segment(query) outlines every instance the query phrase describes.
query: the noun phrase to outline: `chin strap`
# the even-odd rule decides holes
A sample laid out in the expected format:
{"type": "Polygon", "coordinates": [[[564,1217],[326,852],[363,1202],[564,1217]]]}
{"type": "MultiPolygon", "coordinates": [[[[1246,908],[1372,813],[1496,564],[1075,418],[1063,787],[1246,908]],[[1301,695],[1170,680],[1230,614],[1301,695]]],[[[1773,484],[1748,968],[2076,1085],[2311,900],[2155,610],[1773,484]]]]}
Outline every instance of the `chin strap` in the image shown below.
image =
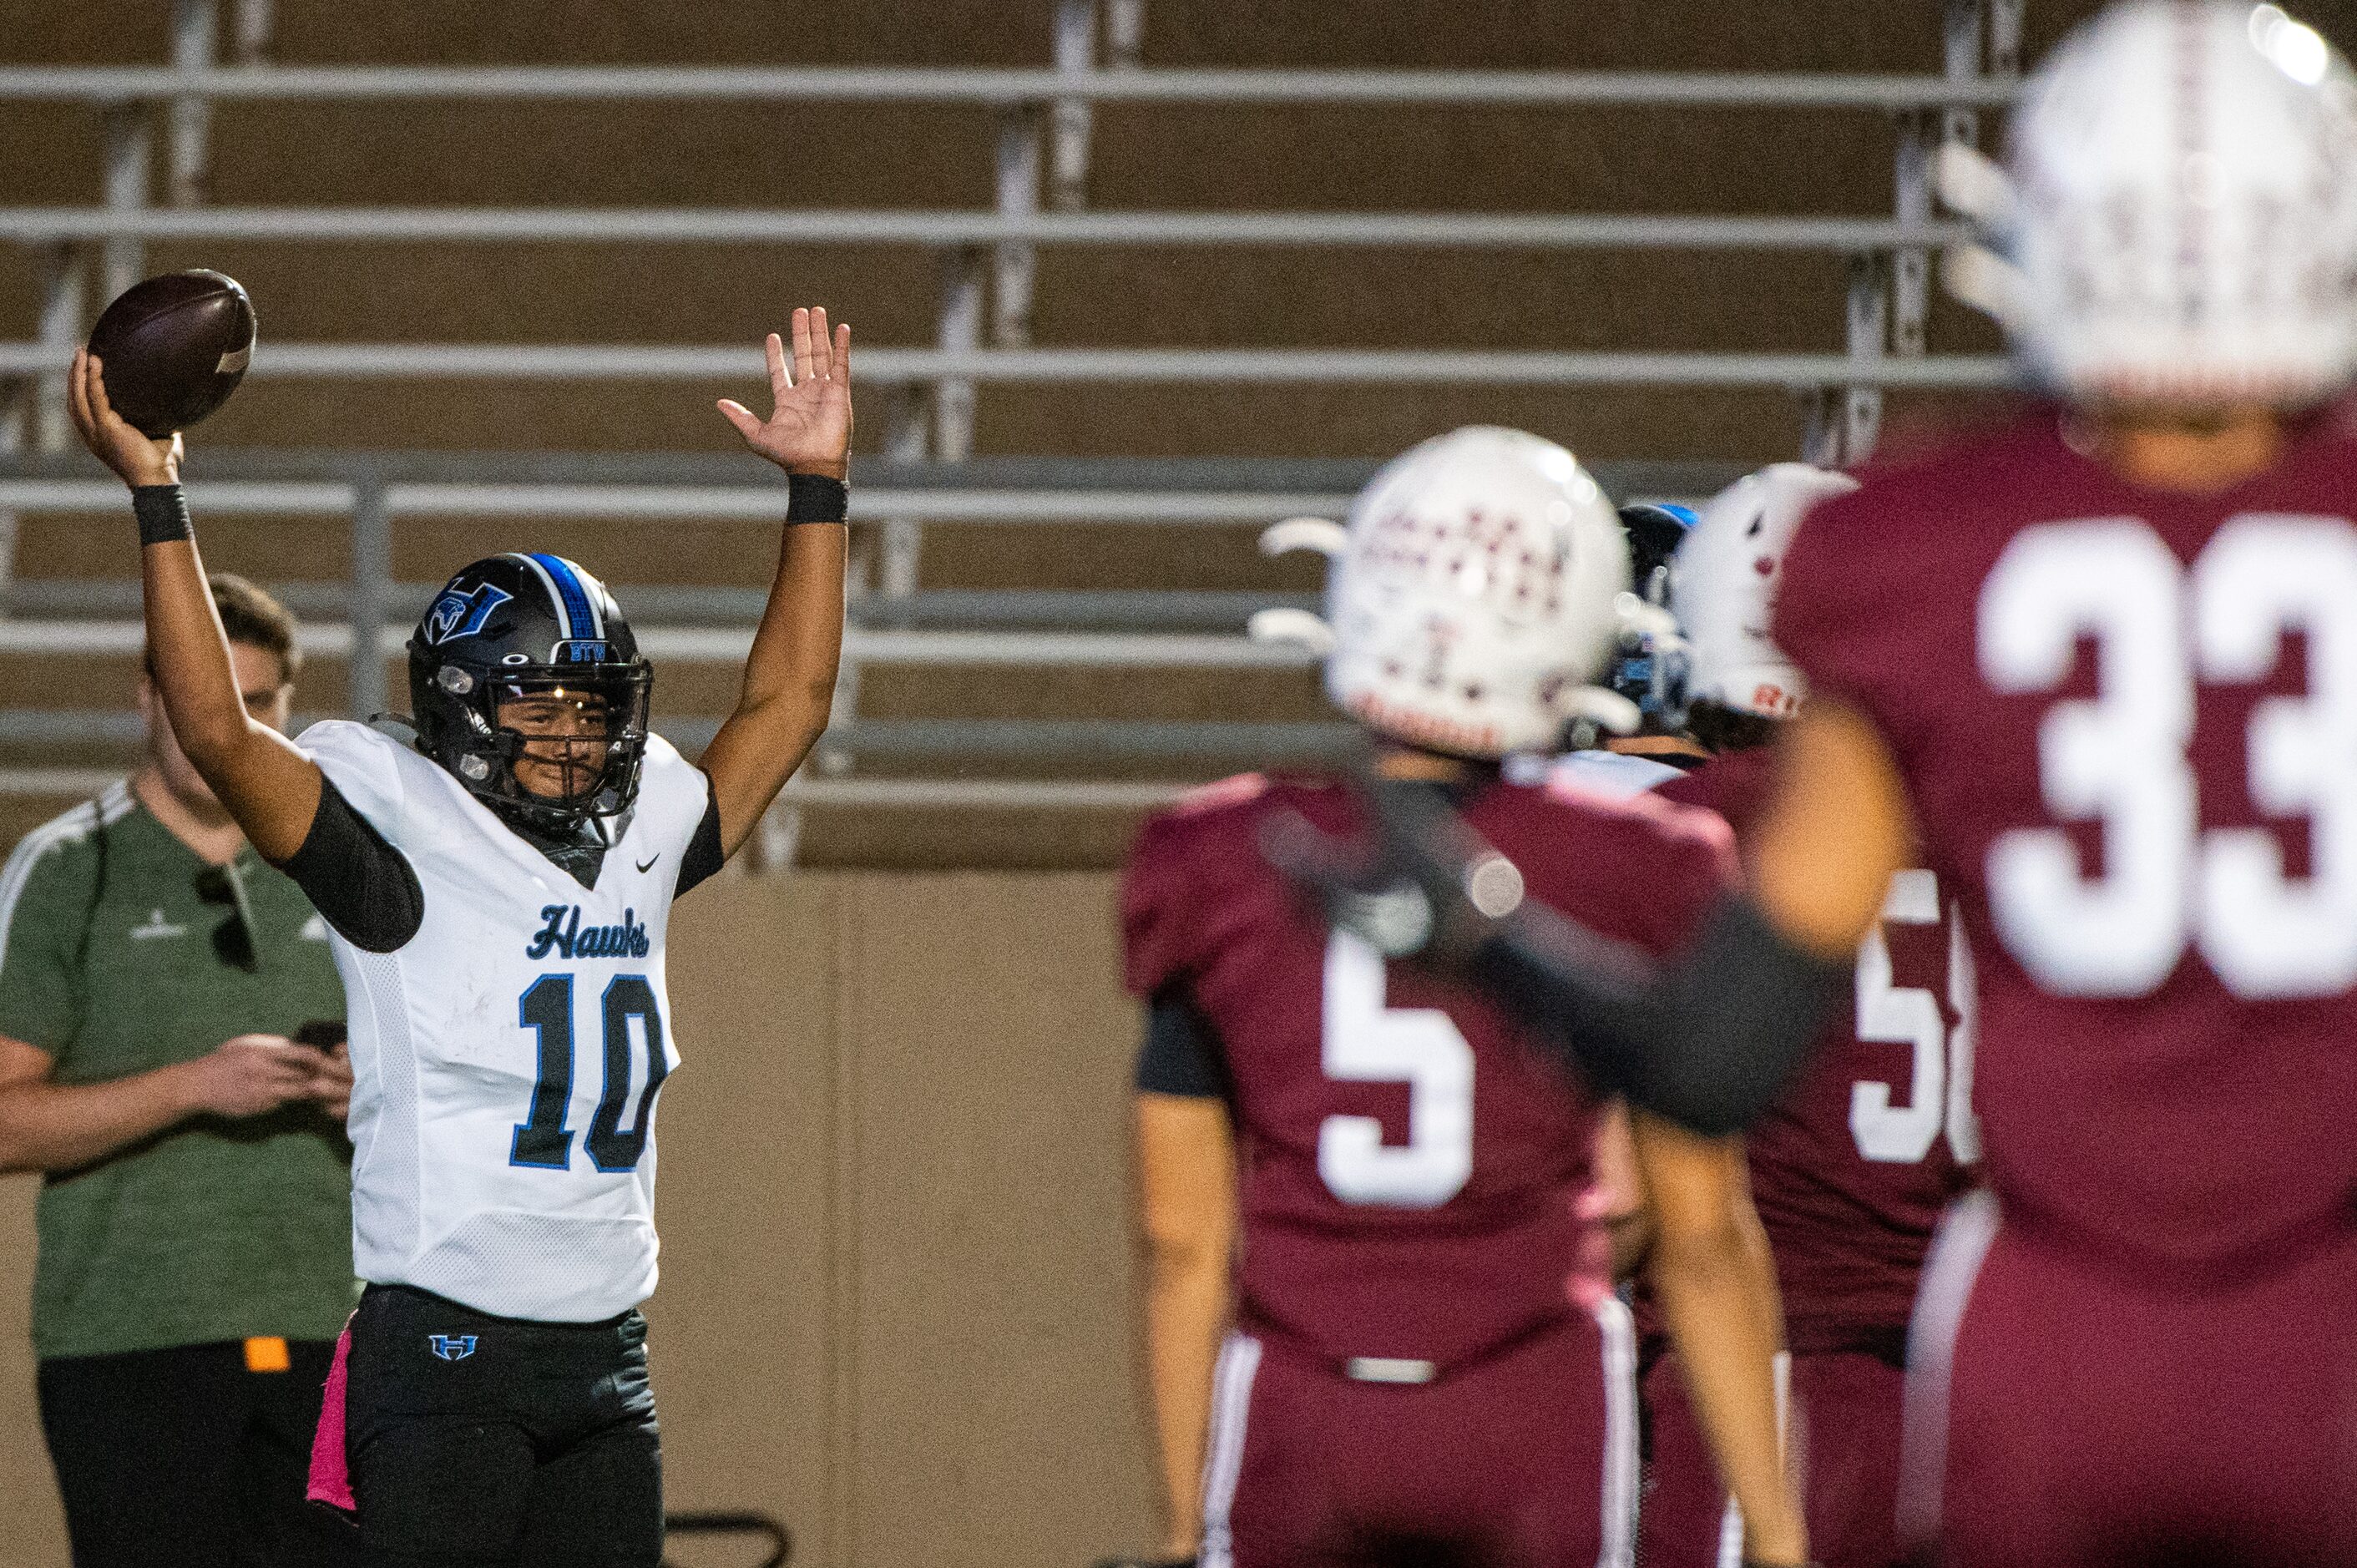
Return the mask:
{"type": "Polygon", "coordinates": [[[563,827],[555,826],[536,813],[529,802],[493,797],[479,797],[511,832],[586,886],[594,886],[604,856],[627,826],[629,812],[615,818],[586,817],[563,827]]]}

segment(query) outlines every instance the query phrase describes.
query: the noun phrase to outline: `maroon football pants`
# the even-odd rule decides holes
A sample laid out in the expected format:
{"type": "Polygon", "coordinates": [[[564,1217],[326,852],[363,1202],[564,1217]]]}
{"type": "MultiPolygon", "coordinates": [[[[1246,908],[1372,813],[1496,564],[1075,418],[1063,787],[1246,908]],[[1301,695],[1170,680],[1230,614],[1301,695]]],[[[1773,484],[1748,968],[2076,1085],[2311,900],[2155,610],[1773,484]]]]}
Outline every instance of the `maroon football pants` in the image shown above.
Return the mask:
{"type": "Polygon", "coordinates": [[[1912,1536],[1937,1528],[1945,1568],[2106,1568],[2128,1564],[2357,1564],[2357,1237],[2283,1249],[2230,1283],[2163,1283],[1996,1219],[1986,1202],[1953,1217],[1927,1270],[1912,1347],[1901,1528],[1912,1536]]]}
{"type": "MultiPolygon", "coordinates": [[[[1901,1561],[1894,1530],[1904,1374],[1884,1359],[1863,1352],[1822,1352],[1793,1356],[1784,1382],[1785,1418],[1801,1484],[1813,1558],[1829,1568],[1889,1568],[1901,1561]]],[[[1662,1356],[1647,1372],[1643,1389],[1652,1441],[1641,1505],[1641,1559],[1647,1568],[1714,1568],[1740,1561],[1740,1535],[1702,1427],[1690,1403],[1682,1368],[1674,1353],[1662,1356]]]]}
{"type": "Polygon", "coordinates": [[[1445,1561],[1456,1568],[1557,1568],[1631,1562],[1636,1478],[1634,1348],[1625,1308],[1609,1300],[1598,1310],[1426,1384],[1360,1381],[1281,1341],[1233,1334],[1219,1360],[1205,1479],[1204,1568],[1293,1568],[1445,1561]]]}

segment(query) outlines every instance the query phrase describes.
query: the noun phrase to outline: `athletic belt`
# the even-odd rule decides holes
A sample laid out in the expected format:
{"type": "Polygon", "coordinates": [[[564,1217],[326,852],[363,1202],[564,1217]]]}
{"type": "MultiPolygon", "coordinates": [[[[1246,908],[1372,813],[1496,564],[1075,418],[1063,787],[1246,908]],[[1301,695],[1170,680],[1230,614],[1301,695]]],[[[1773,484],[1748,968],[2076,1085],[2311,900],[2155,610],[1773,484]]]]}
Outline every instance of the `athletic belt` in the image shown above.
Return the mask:
{"type": "Polygon", "coordinates": [[[1445,1361],[1417,1358],[1337,1355],[1274,1322],[1256,1316],[1243,1316],[1238,1326],[1243,1331],[1303,1359],[1308,1359],[1349,1380],[1408,1387],[1428,1385],[1502,1355],[1551,1330],[1587,1320],[1582,1314],[1567,1310],[1558,1315],[1541,1316],[1454,1359],[1445,1361]]]}

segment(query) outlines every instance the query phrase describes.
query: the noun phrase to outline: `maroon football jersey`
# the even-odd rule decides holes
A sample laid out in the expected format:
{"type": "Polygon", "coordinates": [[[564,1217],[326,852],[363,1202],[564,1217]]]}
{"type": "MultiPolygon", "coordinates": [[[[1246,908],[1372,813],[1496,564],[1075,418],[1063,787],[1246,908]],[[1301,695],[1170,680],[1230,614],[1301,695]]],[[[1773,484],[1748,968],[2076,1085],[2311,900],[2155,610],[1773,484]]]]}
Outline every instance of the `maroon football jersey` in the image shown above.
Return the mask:
{"type": "MultiPolygon", "coordinates": [[[[1183,984],[1222,1041],[1239,1138],[1242,1238],[1236,1276],[1239,1320],[1253,1330],[1284,1335],[1336,1361],[1369,1357],[1458,1364],[1570,1312],[1566,1291],[1587,1225],[1575,1208],[1587,1180],[1596,1104],[1568,1076],[1529,1047],[1504,1009],[1470,988],[1405,963],[1388,965],[1358,939],[1333,933],[1262,855],[1258,836],[1270,818],[1290,811],[1331,834],[1356,834],[1363,824],[1355,797],[1333,785],[1244,778],[1216,786],[1146,824],[1132,855],[1123,896],[1128,985],[1140,995],[1183,984]]],[[[1599,931],[1660,953],[1679,946],[1731,873],[1730,833],[1717,817],[1660,802],[1608,803],[1495,783],[1464,802],[1469,822],[1522,868],[1529,896],[1599,931]]]]}
{"type": "Polygon", "coordinates": [[[2203,498],[2144,489],[2070,448],[2051,411],[1946,453],[1866,477],[1862,489],[1815,509],[1788,553],[1774,634],[1822,696],[1850,703],[1875,723],[1903,772],[1931,868],[1961,903],[1979,983],[1975,1082],[1988,1180],[2012,1223],[2045,1227],[2076,1245],[2132,1259],[2210,1266],[2348,1224],[2357,1181],[2357,446],[2331,428],[2304,434],[2273,469],[2203,498]]]}
{"type": "MultiPolygon", "coordinates": [[[[1969,961],[1953,948],[1962,940],[1930,872],[1909,871],[1894,886],[1880,928],[1859,955],[1854,998],[1828,1026],[1806,1069],[1771,1112],[1746,1134],[1752,1197],[1775,1256],[1790,1348],[1797,1353],[1871,1348],[1909,1321],[1921,1265],[1941,1214],[1969,1186],[1977,1141],[1970,1109],[1969,961]]],[[[1770,747],[1724,754],[1696,771],[1658,786],[1660,797],[1717,811],[1742,835],[1766,800],[1774,768],[1770,747]]]]}

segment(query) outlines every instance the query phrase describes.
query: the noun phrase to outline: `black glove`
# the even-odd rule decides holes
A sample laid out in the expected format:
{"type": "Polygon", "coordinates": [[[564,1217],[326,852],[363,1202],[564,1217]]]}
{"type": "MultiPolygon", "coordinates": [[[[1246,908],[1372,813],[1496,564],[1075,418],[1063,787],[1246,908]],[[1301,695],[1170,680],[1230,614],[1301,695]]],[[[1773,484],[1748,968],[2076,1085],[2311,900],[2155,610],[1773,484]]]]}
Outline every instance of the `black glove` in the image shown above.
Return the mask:
{"type": "Polygon", "coordinates": [[[1356,782],[1374,830],[1367,840],[1338,840],[1296,815],[1273,815],[1259,836],[1263,856],[1320,903],[1330,925],[1363,939],[1387,958],[1410,958],[1469,980],[1516,1014],[1538,1047],[1580,1073],[1592,1086],[1710,1138],[1738,1132],[1763,1114],[1806,1058],[1828,1009],[1849,982],[1851,963],[1796,945],[1760,908],[1730,890],[1706,912],[1684,953],[1665,961],[1525,897],[1522,875],[1430,786],[1361,776],[1356,782]]]}
{"type": "Polygon", "coordinates": [[[1524,889],[1520,871],[1462,821],[1441,792],[1429,784],[1361,775],[1353,783],[1374,828],[1370,841],[1335,839],[1293,811],[1273,816],[1260,832],[1260,849],[1268,862],[1318,902],[1330,927],[1356,935],[1387,958],[1419,957],[1444,966],[1461,961],[1494,932],[1497,921],[1520,906],[1524,889]]]}

